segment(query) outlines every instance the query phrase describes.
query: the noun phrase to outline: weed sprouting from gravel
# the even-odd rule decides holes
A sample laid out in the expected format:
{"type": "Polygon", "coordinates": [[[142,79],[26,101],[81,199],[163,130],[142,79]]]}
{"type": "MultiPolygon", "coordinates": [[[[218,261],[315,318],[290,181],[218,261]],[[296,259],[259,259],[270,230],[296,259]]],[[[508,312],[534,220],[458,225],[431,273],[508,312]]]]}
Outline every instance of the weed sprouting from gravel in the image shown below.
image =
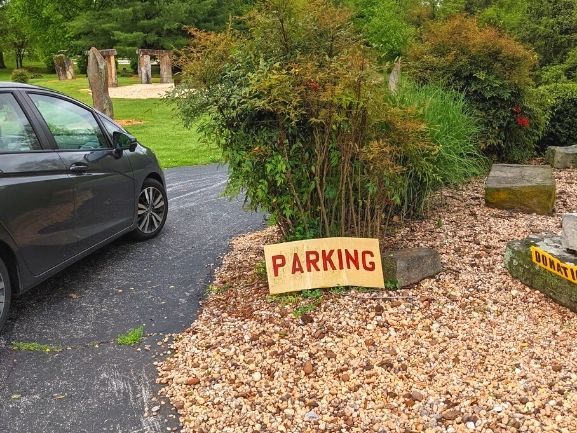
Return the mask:
{"type": "Polygon", "coordinates": [[[305,314],[311,313],[313,311],[317,308],[317,306],[313,304],[308,304],[298,307],[293,311],[293,315],[298,318],[302,317],[305,314]]]}

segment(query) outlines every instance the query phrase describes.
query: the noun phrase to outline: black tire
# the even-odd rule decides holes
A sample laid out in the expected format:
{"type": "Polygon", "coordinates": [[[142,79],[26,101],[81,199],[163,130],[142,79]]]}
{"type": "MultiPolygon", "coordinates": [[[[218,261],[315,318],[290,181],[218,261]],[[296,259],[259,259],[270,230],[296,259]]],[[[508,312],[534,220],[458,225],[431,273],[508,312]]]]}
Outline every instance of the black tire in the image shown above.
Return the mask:
{"type": "Polygon", "coordinates": [[[11,288],[8,270],[7,269],[3,261],[0,258],[0,332],[7,321],[11,302],[11,288]]]}
{"type": "Polygon", "coordinates": [[[137,209],[137,227],[132,233],[133,239],[141,241],[153,238],[162,230],[166,220],[168,209],[168,201],[166,191],[163,185],[155,179],[147,178],[143,184],[138,198],[137,209]]]}

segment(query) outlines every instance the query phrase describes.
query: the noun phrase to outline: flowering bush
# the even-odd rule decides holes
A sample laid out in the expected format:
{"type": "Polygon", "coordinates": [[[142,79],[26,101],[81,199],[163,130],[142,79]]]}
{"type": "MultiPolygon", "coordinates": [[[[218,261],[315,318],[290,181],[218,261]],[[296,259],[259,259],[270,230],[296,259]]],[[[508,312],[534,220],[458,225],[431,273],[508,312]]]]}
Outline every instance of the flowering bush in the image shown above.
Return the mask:
{"type": "Polygon", "coordinates": [[[352,27],[349,11],[335,6],[330,0],[269,0],[261,2],[245,19],[246,32],[238,33],[230,29],[223,33],[209,33],[191,29],[191,45],[179,55],[183,81],[172,96],[186,123],[198,118],[206,120],[202,131],[218,140],[230,172],[227,193],[245,193],[249,207],[266,211],[289,239],[335,235],[378,236],[388,218],[401,209],[408,213],[421,203],[406,195],[410,186],[426,177],[440,178],[441,166],[436,166],[441,145],[432,140],[429,128],[413,107],[400,106],[389,101],[387,86],[373,60],[373,54],[352,27]]]}
{"type": "Polygon", "coordinates": [[[412,47],[408,59],[411,74],[421,82],[438,82],[464,93],[468,101],[477,112],[483,124],[480,142],[481,148],[488,155],[501,161],[520,161],[532,155],[544,124],[539,109],[535,107],[528,95],[532,85],[531,74],[536,62],[536,56],[522,45],[494,28],[479,26],[475,19],[459,15],[442,22],[431,23],[423,35],[423,42],[412,47]],[[523,111],[516,112],[512,108],[518,108],[523,111]]]}

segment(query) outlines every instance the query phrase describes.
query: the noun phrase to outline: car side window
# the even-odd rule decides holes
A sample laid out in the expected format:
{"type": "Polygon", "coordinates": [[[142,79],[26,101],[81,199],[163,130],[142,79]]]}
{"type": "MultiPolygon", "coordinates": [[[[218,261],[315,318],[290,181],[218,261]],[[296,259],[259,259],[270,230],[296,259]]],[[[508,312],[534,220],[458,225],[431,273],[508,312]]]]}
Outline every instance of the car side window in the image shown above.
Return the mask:
{"type": "Polygon", "coordinates": [[[13,95],[9,93],[0,93],[0,153],[27,152],[41,149],[39,141],[27,118],[13,95]]]}
{"type": "Polygon", "coordinates": [[[30,97],[44,119],[50,131],[54,137],[58,148],[64,150],[87,150],[108,148],[109,146],[92,112],[80,106],[59,98],[46,95],[36,94],[29,94],[30,97]]]}
{"type": "Polygon", "coordinates": [[[122,127],[110,121],[106,118],[102,116],[100,116],[100,118],[104,126],[108,133],[112,136],[114,132],[126,132],[122,127]]]}

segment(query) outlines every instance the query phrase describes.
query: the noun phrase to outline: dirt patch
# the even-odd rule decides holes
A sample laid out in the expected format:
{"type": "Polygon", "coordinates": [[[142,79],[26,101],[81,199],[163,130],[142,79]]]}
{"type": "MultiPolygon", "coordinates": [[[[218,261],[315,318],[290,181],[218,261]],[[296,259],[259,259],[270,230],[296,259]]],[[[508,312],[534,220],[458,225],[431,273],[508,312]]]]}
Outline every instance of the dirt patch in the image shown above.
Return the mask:
{"type": "Polygon", "coordinates": [[[178,410],[184,432],[429,432],[550,432],[569,433],[577,431],[577,315],[510,277],[502,264],[506,242],[540,231],[560,231],[560,214],[577,210],[577,170],[556,171],[558,198],[554,216],[526,215],[484,207],[483,181],[474,182],[459,190],[445,191],[428,220],[399,226],[394,237],[383,240],[387,248],[424,246],[440,250],[445,271],[433,278],[397,292],[361,291],[325,292],[321,298],[286,297],[271,301],[262,270],[262,245],[277,241],[278,233],[272,228],[236,239],[217,276],[212,292],[195,324],[175,339],[173,356],[158,366],[159,382],[166,385],[161,394],[168,396],[178,410]]]}
{"type": "Polygon", "coordinates": [[[135,119],[119,119],[114,121],[117,121],[115,122],[122,126],[128,126],[141,125],[145,123],[144,121],[135,119]]]}

